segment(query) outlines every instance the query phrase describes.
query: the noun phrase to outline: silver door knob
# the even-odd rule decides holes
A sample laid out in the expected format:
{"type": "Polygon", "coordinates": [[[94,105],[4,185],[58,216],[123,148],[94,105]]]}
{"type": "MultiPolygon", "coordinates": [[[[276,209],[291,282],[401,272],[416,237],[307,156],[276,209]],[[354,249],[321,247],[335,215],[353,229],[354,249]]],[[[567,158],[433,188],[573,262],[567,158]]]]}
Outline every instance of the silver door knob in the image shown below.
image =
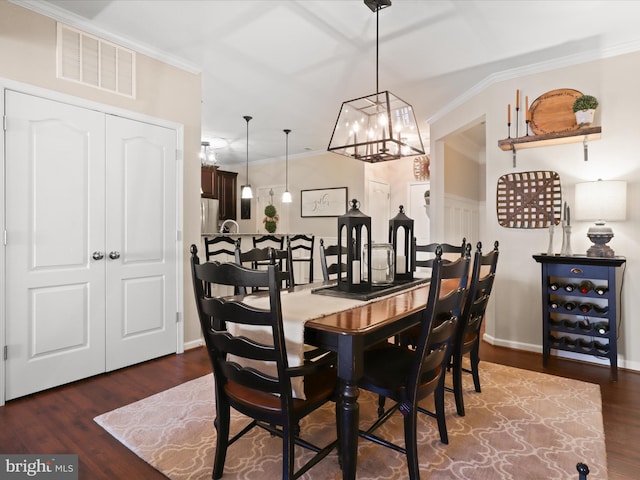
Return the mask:
{"type": "Polygon", "coordinates": [[[120,253],[116,251],[113,251],[109,253],[109,258],[113,260],[120,258],[120,253]]]}
{"type": "Polygon", "coordinates": [[[103,252],[98,251],[94,251],[96,252],[93,252],[92,257],[95,260],[100,260],[104,258],[104,256],[103,252]]]}

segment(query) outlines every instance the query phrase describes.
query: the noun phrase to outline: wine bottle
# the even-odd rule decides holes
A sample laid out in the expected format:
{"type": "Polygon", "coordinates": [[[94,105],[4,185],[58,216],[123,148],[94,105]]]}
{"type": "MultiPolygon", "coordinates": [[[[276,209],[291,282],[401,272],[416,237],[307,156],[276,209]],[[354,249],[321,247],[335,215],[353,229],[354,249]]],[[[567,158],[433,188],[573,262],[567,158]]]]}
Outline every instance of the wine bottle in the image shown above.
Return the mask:
{"type": "Polygon", "coordinates": [[[593,308],[596,313],[601,314],[607,314],[609,309],[607,305],[604,306],[594,305],[593,308]]]}
{"type": "Polygon", "coordinates": [[[591,350],[593,347],[593,341],[588,340],[583,338],[579,338],[578,341],[578,345],[581,349],[586,350],[591,350]]]}
{"type": "Polygon", "coordinates": [[[559,326],[563,325],[563,321],[552,317],[550,317],[549,320],[549,324],[553,326],[559,327],[559,326]]]}
{"type": "Polygon", "coordinates": [[[579,328],[582,330],[587,332],[591,330],[592,326],[588,319],[586,318],[579,322],[579,328]]]}
{"type": "Polygon", "coordinates": [[[574,329],[577,327],[578,323],[576,320],[564,319],[563,323],[566,328],[570,329],[574,329]]]}
{"type": "Polygon", "coordinates": [[[553,291],[556,291],[560,289],[560,284],[557,282],[553,282],[549,284],[549,289],[553,291]]]}
{"type": "Polygon", "coordinates": [[[565,291],[570,292],[574,291],[576,287],[576,285],[572,283],[568,283],[564,285],[564,287],[565,291]]]}
{"type": "Polygon", "coordinates": [[[576,303],[572,302],[565,302],[564,304],[564,308],[569,311],[570,311],[576,308],[576,303]]]}
{"type": "Polygon", "coordinates": [[[585,294],[586,294],[594,289],[594,285],[591,281],[587,280],[585,280],[580,283],[579,288],[580,293],[585,294]]]}
{"type": "Polygon", "coordinates": [[[600,353],[607,354],[609,351],[609,345],[607,344],[601,343],[603,342],[594,341],[594,348],[600,353]]]}
{"type": "Polygon", "coordinates": [[[587,303],[581,303],[578,308],[583,313],[587,313],[592,309],[592,305],[587,303]]]}
{"type": "Polygon", "coordinates": [[[595,293],[599,295],[603,295],[607,293],[608,292],[608,288],[605,286],[598,286],[594,288],[595,293]]]}
{"type": "Polygon", "coordinates": [[[548,306],[549,304],[549,308],[553,310],[557,310],[558,309],[560,305],[559,304],[556,300],[550,300],[548,306]]]}
{"type": "Polygon", "coordinates": [[[607,334],[609,330],[609,324],[606,322],[600,322],[595,325],[595,329],[598,334],[603,335],[607,334]]]}

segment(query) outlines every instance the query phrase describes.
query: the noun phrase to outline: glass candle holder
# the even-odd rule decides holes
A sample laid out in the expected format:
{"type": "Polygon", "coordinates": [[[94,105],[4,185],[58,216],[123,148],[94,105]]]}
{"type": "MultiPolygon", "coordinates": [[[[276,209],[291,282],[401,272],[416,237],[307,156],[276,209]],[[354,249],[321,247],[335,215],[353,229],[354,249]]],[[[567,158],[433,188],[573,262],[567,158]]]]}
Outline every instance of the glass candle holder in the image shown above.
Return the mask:
{"type": "MultiPolygon", "coordinates": [[[[388,243],[378,243],[371,246],[371,277],[370,281],[372,285],[389,285],[393,283],[394,279],[394,261],[395,263],[393,246],[388,243]]],[[[365,245],[365,263],[370,261],[366,256],[367,250],[365,245]]]]}

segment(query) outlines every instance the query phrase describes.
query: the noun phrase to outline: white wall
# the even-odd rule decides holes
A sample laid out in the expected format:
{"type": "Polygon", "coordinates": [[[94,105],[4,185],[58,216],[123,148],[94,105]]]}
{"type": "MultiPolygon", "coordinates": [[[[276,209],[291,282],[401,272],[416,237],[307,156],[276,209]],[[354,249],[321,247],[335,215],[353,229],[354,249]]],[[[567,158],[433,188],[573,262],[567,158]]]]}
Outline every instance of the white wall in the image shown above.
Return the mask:
{"type": "MultiPolygon", "coordinates": [[[[575,183],[586,180],[607,179],[625,179],[628,183],[628,221],[612,224],[616,236],[610,244],[617,254],[628,258],[622,298],[622,320],[618,344],[621,366],[640,371],[640,349],[634,347],[640,340],[640,324],[634,321],[634,313],[640,305],[640,299],[634,295],[640,282],[640,274],[637,269],[640,252],[635,248],[640,230],[640,211],[634,208],[640,196],[640,161],[637,145],[637,123],[634,119],[633,108],[640,100],[640,91],[637,87],[637,79],[640,72],[640,53],[634,53],[541,73],[524,76],[492,85],[459,107],[435,121],[431,124],[432,184],[442,184],[443,140],[446,135],[459,129],[473,119],[486,115],[487,142],[486,163],[486,207],[482,229],[488,240],[499,239],[501,253],[496,284],[492,297],[495,313],[487,317],[486,334],[498,344],[541,352],[541,315],[540,268],[531,255],[546,251],[549,235],[546,229],[509,229],[498,226],[495,212],[496,202],[495,194],[497,180],[502,175],[516,171],[553,170],[560,174],[564,200],[574,205],[573,192],[575,183]],[[573,88],[599,98],[600,106],[596,114],[595,124],[602,126],[602,139],[589,143],[589,162],[584,162],[582,143],[528,149],[517,152],[517,167],[513,169],[511,153],[500,151],[496,142],[506,136],[506,104],[515,104],[515,92],[517,88],[532,101],[545,92],[558,88],[573,88]]],[[[586,235],[587,223],[574,222],[572,244],[574,253],[585,252],[589,245],[586,235]]],[[[436,228],[444,221],[441,213],[435,216],[436,228]]],[[[560,236],[556,235],[556,252],[560,250],[560,236]]],[[[436,188],[432,188],[432,196],[443,194],[436,188]]],[[[588,362],[592,357],[580,356],[588,362]]]]}

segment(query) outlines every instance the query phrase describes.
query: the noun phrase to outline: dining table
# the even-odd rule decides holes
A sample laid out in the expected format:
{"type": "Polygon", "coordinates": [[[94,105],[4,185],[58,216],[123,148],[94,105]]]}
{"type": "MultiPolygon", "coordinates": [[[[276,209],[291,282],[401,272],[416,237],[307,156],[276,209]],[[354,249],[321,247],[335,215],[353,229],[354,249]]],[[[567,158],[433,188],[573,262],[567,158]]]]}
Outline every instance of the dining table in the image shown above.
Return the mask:
{"type": "MultiPolygon", "coordinates": [[[[403,285],[396,285],[388,289],[388,293],[383,289],[379,295],[362,299],[359,295],[341,295],[325,296],[321,290],[329,288],[336,289],[336,281],[301,285],[281,290],[282,317],[289,365],[294,366],[303,362],[304,350],[309,346],[335,352],[337,356],[337,400],[336,404],[343,479],[356,479],[359,427],[358,383],[364,374],[364,352],[375,345],[393,338],[408,329],[420,323],[422,311],[426,308],[430,285],[429,278],[421,278],[403,285]]],[[[268,308],[269,296],[262,293],[241,296],[243,302],[259,308],[268,308]]],[[[458,287],[458,280],[451,279],[442,281],[441,296],[458,287]]],[[[303,384],[297,385],[292,382],[294,396],[304,391],[303,384]]]]}
{"type": "MultiPolygon", "coordinates": [[[[358,383],[363,374],[363,363],[364,353],[368,348],[395,336],[419,323],[421,317],[420,313],[425,309],[428,297],[429,283],[424,283],[416,287],[398,290],[391,294],[363,302],[359,305],[349,309],[306,320],[304,327],[304,340],[305,344],[337,352],[338,400],[336,405],[339,427],[343,479],[356,479],[359,427],[358,383]]],[[[328,303],[333,299],[326,297],[328,303]]]]}

